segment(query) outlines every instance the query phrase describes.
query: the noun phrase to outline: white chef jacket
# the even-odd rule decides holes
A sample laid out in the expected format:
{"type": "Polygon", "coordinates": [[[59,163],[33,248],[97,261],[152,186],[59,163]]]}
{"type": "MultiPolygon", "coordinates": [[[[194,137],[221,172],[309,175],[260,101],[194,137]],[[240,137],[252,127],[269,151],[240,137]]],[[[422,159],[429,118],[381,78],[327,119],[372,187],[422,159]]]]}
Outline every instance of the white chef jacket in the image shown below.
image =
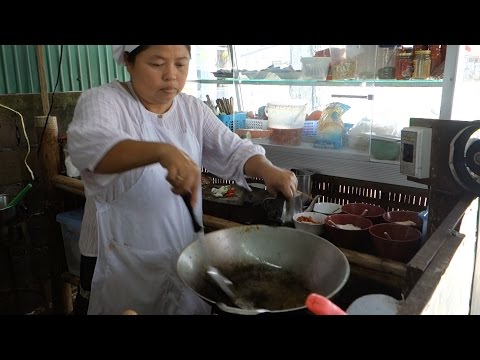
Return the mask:
{"type": "Polygon", "coordinates": [[[144,167],[130,170],[119,174],[94,174],[93,170],[106,153],[117,143],[126,139],[141,140],[141,123],[145,113],[156,128],[160,133],[163,128],[175,131],[189,131],[194,135],[202,151],[202,164],[198,164],[221,178],[233,180],[239,185],[248,188],[243,171],[244,164],[252,155],[265,154],[264,148],[246,139],[241,139],[227,128],[202,101],[190,95],[181,93],[174,99],[172,107],[165,114],[159,115],[149,111],[138,104],[138,100],[131,95],[118,81],[84,91],[80,97],[76,106],[73,119],[67,130],[68,145],[73,164],[79,169],[85,188],[86,200],[79,243],[80,253],[85,256],[97,256],[98,237],[95,218],[96,212],[93,197],[98,197],[108,202],[113,201],[121,194],[129,190],[138,180],[145,169],[144,167]]]}

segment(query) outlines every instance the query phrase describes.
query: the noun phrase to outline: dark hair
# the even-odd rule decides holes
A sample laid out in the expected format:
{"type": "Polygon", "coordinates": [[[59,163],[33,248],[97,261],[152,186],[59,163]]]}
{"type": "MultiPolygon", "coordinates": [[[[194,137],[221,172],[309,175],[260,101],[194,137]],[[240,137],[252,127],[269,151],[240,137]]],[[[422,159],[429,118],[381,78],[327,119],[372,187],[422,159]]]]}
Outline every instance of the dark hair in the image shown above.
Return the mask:
{"type": "MultiPolygon", "coordinates": [[[[143,51],[144,51],[150,47],[152,45],[140,45],[132,51],[127,53],[127,62],[130,63],[134,63],[137,55],[143,51]]],[[[189,53],[190,58],[191,56],[191,45],[185,45],[189,53]]]]}

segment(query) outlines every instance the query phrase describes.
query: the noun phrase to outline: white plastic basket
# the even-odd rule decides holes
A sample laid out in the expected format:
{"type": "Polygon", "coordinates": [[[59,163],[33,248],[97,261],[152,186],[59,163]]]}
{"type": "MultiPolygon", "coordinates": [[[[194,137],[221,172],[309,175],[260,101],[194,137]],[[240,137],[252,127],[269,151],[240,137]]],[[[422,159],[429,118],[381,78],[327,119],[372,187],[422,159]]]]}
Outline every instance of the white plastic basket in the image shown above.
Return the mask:
{"type": "Polygon", "coordinates": [[[307,79],[326,80],[331,59],[330,57],[301,57],[303,77],[307,79]]]}
{"type": "Polygon", "coordinates": [[[268,128],[268,120],[254,119],[248,118],[246,119],[245,128],[248,129],[258,129],[267,130],[268,128]]]}

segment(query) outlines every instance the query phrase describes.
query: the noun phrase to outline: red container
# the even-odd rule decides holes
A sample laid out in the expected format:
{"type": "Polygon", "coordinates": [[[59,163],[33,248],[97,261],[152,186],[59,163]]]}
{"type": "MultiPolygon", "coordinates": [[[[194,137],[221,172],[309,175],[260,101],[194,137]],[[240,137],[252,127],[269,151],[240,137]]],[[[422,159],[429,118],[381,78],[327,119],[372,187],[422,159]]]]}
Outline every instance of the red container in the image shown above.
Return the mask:
{"type": "Polygon", "coordinates": [[[380,223],[384,222],[383,216],[386,211],[381,207],[374,205],[363,203],[350,203],[342,206],[342,212],[349,214],[362,216],[372,221],[373,224],[380,223]]]}
{"type": "Polygon", "coordinates": [[[368,229],[371,237],[374,255],[384,258],[390,259],[406,263],[411,260],[411,259],[419,249],[422,233],[417,229],[413,227],[391,223],[375,224],[368,229]],[[388,236],[392,239],[388,239],[386,232],[388,236]]]}
{"type": "Polygon", "coordinates": [[[326,233],[325,238],[335,245],[339,247],[365,252],[371,252],[371,239],[368,230],[372,223],[369,219],[357,215],[345,214],[335,214],[333,215],[329,215],[325,220],[325,229],[326,233]],[[338,225],[345,225],[350,224],[361,228],[361,230],[348,230],[335,227],[330,221],[338,225]]]}
{"type": "Polygon", "coordinates": [[[412,211],[389,211],[384,214],[383,217],[384,220],[389,223],[404,223],[400,225],[409,225],[414,227],[421,231],[422,231],[423,221],[420,217],[418,212],[412,211]],[[408,224],[405,222],[413,222],[416,224],[408,224]]]}

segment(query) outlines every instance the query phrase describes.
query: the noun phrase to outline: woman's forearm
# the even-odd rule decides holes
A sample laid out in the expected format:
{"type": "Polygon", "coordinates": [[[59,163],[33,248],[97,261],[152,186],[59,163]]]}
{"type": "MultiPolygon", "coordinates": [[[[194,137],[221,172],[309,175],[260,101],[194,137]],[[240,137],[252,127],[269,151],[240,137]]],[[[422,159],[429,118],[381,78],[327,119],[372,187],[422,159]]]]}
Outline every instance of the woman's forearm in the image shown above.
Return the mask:
{"type": "Polygon", "coordinates": [[[105,174],[118,173],[154,163],[159,162],[168,145],[156,142],[150,142],[130,140],[123,140],[115,145],[108,151],[95,168],[95,172],[105,174]]]}
{"type": "Polygon", "coordinates": [[[270,168],[273,164],[263,155],[254,155],[248,159],[245,163],[244,168],[244,172],[246,176],[264,178],[266,170],[270,168]]]}
{"type": "Polygon", "coordinates": [[[245,175],[249,176],[262,178],[264,181],[268,191],[274,195],[275,195],[280,191],[288,200],[294,196],[297,186],[298,181],[295,175],[292,171],[275,166],[263,155],[255,155],[247,160],[244,166],[244,171],[245,175]]]}

